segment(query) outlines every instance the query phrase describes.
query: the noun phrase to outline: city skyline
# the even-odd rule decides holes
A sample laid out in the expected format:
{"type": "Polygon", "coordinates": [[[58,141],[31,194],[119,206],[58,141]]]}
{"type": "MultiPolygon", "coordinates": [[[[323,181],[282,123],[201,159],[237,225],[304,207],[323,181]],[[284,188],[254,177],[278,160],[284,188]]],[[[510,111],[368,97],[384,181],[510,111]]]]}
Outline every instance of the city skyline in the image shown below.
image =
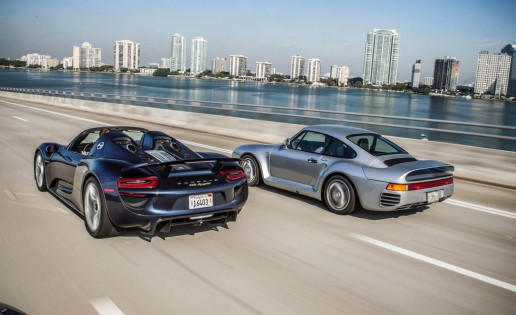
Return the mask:
{"type": "Polygon", "coordinates": [[[114,41],[128,39],[141,44],[141,66],[147,66],[171,55],[171,35],[179,32],[188,42],[197,37],[203,37],[211,43],[207,53],[207,60],[241,53],[249,58],[248,63],[253,65],[259,61],[269,61],[278,72],[289,74],[291,56],[300,55],[307,59],[321,59],[321,75],[330,72],[331,65],[349,66],[350,77],[363,76],[365,36],[373,29],[395,29],[400,37],[400,52],[398,70],[398,81],[410,80],[414,61],[421,59],[421,77],[432,77],[434,60],[452,55],[461,61],[459,83],[470,83],[474,82],[478,52],[485,50],[498,53],[507,43],[516,44],[516,22],[510,14],[516,11],[516,4],[504,1],[435,1],[430,3],[422,1],[402,2],[397,5],[382,1],[364,1],[357,3],[346,1],[322,1],[316,6],[306,1],[243,1],[239,6],[231,7],[228,1],[213,1],[199,5],[173,1],[160,3],[158,8],[138,0],[125,1],[122,7],[119,1],[102,2],[95,0],[87,2],[52,0],[41,2],[29,0],[24,1],[4,0],[0,2],[0,26],[4,30],[0,36],[0,57],[15,59],[30,53],[50,55],[60,60],[72,55],[73,46],[85,41],[103,50],[102,62],[109,65],[113,62],[109,56],[114,41]],[[269,14],[266,18],[254,12],[262,12],[266,8],[269,14]],[[170,19],[168,7],[173,7],[176,14],[170,19]],[[242,20],[237,24],[231,16],[237,16],[242,20]],[[87,23],[91,16],[95,16],[95,23],[87,23]]]}

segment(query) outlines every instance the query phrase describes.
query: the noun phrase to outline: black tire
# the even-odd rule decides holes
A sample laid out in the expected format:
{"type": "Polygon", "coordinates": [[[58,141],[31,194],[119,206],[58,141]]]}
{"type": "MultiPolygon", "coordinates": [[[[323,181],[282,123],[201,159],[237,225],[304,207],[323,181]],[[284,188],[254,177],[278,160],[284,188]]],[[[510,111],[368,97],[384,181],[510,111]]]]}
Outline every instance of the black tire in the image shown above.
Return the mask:
{"type": "Polygon", "coordinates": [[[42,154],[38,151],[34,159],[34,175],[36,183],[38,190],[43,192],[48,190],[47,184],[46,181],[46,175],[44,161],[42,154]]]}
{"type": "Polygon", "coordinates": [[[104,195],[98,182],[95,178],[91,177],[86,182],[84,186],[83,197],[84,220],[86,228],[89,234],[95,238],[104,238],[116,236],[120,234],[120,229],[114,226],[108,217],[106,204],[104,195]]]}
{"type": "Polygon", "coordinates": [[[261,171],[260,165],[254,157],[250,155],[245,155],[241,158],[243,162],[242,164],[242,168],[243,168],[247,178],[248,186],[258,186],[262,184],[262,180],[261,171]]]}
{"type": "Polygon", "coordinates": [[[344,177],[339,175],[335,175],[330,178],[327,182],[324,188],[324,201],[329,211],[337,214],[342,215],[350,214],[354,212],[356,203],[356,199],[355,190],[352,184],[344,177]]]}

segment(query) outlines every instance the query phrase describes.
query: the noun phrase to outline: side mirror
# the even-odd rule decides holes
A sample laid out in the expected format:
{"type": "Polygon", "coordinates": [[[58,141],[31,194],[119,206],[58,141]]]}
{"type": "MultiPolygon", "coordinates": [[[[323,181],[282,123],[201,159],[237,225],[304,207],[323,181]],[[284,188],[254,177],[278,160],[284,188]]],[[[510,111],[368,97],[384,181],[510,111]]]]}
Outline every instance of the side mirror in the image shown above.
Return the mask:
{"type": "Polygon", "coordinates": [[[284,147],[288,149],[291,148],[291,142],[290,138],[286,138],[288,139],[285,139],[283,143],[284,147]]]}

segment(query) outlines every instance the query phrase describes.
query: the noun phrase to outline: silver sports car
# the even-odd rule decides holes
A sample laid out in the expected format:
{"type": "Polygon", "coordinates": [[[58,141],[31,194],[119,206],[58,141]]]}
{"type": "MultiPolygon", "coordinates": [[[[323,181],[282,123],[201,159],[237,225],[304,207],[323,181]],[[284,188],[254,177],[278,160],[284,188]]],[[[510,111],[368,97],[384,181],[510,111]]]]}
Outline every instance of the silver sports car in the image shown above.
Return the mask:
{"type": "Polygon", "coordinates": [[[389,211],[409,209],[442,201],[451,196],[454,190],[453,177],[454,167],[442,162],[430,160],[417,160],[397,145],[380,135],[365,129],[334,125],[318,125],[305,128],[281,144],[264,145],[260,144],[243,145],[236,148],[232,157],[241,158],[249,185],[254,186],[264,183],[268,185],[322,200],[332,212],[339,214],[350,214],[360,205],[363,209],[379,211],[389,211]]]}

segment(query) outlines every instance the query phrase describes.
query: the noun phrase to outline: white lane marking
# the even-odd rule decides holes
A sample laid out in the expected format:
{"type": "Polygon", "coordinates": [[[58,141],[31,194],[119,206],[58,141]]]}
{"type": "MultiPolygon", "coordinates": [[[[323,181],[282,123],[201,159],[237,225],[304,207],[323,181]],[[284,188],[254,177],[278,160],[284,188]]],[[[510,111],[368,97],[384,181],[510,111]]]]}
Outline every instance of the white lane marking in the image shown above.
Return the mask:
{"type": "Polygon", "coordinates": [[[61,113],[43,109],[29,106],[10,102],[5,101],[1,101],[3,102],[12,105],[30,109],[34,110],[53,114],[74,119],[93,123],[100,125],[109,125],[109,124],[99,121],[84,118],[72,115],[66,114],[61,113]]]}
{"type": "Polygon", "coordinates": [[[11,116],[14,118],[24,122],[28,122],[28,120],[15,116],[11,116]]]}
{"type": "Polygon", "coordinates": [[[110,298],[106,297],[102,297],[89,301],[92,305],[100,315],[124,315],[124,313],[118,307],[110,298]]]}
{"type": "Polygon", "coordinates": [[[59,207],[56,207],[57,210],[62,213],[67,214],[68,214],[68,212],[64,210],[59,207]]]}
{"type": "Polygon", "coordinates": [[[468,208],[474,210],[505,217],[513,219],[516,219],[516,213],[500,210],[484,206],[482,206],[465,202],[451,199],[448,199],[443,202],[458,206],[468,208]]]}
{"type": "Polygon", "coordinates": [[[4,190],[4,192],[8,198],[12,201],[16,201],[17,199],[15,195],[9,190],[7,189],[8,190],[4,190]]]}
{"type": "Polygon", "coordinates": [[[354,233],[350,233],[351,236],[355,238],[373,245],[398,253],[424,262],[470,277],[474,279],[482,281],[495,286],[514,292],[516,292],[516,286],[475,272],[450,264],[401,248],[375,239],[369,237],[354,233]]]}
{"type": "Polygon", "coordinates": [[[195,146],[212,150],[228,154],[232,154],[233,151],[231,150],[224,149],[207,145],[193,142],[179,139],[182,142],[189,145],[195,146]]]}

